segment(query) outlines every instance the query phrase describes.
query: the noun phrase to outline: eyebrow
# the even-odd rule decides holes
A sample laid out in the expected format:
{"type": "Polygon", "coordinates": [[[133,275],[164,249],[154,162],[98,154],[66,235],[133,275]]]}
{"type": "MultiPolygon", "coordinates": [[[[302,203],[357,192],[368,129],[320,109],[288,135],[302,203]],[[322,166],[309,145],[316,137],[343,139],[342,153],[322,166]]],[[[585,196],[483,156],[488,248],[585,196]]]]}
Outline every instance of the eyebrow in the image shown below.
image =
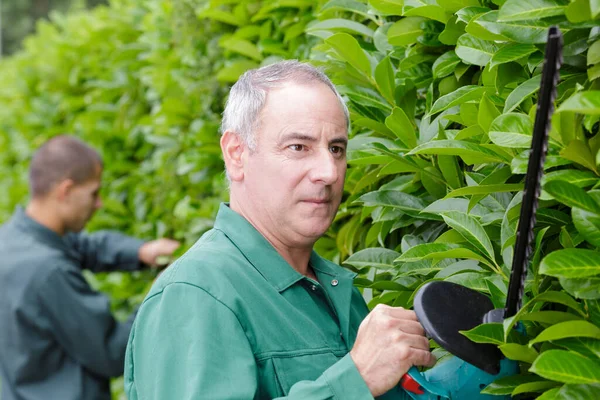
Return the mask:
{"type": "MultiPolygon", "coordinates": [[[[290,140],[296,140],[312,142],[316,142],[318,139],[313,136],[308,135],[300,133],[293,132],[282,136],[279,143],[284,143],[290,140]]],[[[334,144],[342,144],[347,145],[348,139],[344,137],[338,137],[329,141],[329,145],[334,144]]]]}

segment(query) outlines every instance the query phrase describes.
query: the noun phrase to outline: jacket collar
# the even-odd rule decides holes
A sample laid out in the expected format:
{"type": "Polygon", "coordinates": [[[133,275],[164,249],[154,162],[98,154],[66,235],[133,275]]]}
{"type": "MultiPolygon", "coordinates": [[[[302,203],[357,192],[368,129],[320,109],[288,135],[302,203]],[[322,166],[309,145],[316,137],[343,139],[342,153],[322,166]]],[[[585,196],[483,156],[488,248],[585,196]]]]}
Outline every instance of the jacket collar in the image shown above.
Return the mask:
{"type": "Polygon", "coordinates": [[[66,244],[63,238],[57,233],[39,223],[27,215],[24,209],[20,205],[16,210],[11,219],[11,222],[19,229],[34,236],[43,243],[66,250],[66,244]]]}
{"type": "MultiPolygon", "coordinates": [[[[287,263],[283,258],[261,233],[254,228],[246,219],[231,209],[227,203],[221,203],[215,223],[214,228],[223,232],[234,244],[266,280],[280,292],[285,290],[297,282],[306,278],[287,263]]],[[[334,279],[352,281],[356,275],[325,260],[313,251],[310,258],[310,262],[320,282],[324,282],[334,279]]]]}

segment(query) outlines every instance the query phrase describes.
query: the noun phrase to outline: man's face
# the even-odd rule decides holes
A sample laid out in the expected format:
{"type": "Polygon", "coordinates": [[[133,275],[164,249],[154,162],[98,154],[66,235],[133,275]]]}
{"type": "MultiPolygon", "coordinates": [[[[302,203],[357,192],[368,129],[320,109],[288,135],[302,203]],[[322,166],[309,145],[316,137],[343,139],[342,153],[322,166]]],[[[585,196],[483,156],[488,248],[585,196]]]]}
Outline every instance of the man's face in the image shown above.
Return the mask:
{"type": "Polygon", "coordinates": [[[80,184],[76,184],[71,187],[65,199],[63,207],[63,220],[65,221],[67,230],[73,232],[77,232],[81,231],[92,217],[97,209],[99,209],[102,205],[99,193],[101,182],[101,177],[102,169],[98,167],[96,176],[87,180],[86,182],[80,184]]]}
{"type": "Polygon", "coordinates": [[[274,239],[292,247],[312,245],[329,227],[338,209],[342,197],[346,168],[347,127],[344,113],[336,96],[326,85],[320,83],[307,85],[291,84],[272,90],[268,93],[266,105],[261,113],[256,134],[256,150],[247,154],[243,181],[245,198],[239,201],[247,204],[246,215],[270,240],[274,239]]]}

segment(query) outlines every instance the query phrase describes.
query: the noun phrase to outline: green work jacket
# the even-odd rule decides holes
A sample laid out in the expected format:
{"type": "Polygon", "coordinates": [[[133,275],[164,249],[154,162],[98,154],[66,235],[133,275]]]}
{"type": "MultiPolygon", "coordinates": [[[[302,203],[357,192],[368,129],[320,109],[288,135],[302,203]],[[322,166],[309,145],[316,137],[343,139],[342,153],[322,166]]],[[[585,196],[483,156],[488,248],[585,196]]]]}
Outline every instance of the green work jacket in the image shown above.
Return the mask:
{"type": "Polygon", "coordinates": [[[28,217],[22,209],[18,209],[11,219],[0,228],[0,400],[110,400],[109,377],[122,375],[125,350],[132,322],[117,323],[110,312],[108,298],[92,289],[82,275],[82,268],[95,272],[117,270],[131,270],[139,268],[138,250],[143,242],[117,233],[101,232],[94,234],[70,234],[62,237],[28,217]]]}
{"type": "MultiPolygon", "coordinates": [[[[280,398],[322,400],[374,399],[348,353],[354,343],[359,325],[369,311],[359,291],[353,287],[354,274],[320,257],[314,251],[309,261],[319,281],[311,280],[294,270],[248,221],[224,204],[220,208],[213,229],[207,232],[187,253],[163,272],[140,307],[130,335],[125,362],[125,391],[129,400],[266,399],[280,398]]],[[[397,388],[380,398],[395,399],[405,398],[404,392],[397,388]]]]}

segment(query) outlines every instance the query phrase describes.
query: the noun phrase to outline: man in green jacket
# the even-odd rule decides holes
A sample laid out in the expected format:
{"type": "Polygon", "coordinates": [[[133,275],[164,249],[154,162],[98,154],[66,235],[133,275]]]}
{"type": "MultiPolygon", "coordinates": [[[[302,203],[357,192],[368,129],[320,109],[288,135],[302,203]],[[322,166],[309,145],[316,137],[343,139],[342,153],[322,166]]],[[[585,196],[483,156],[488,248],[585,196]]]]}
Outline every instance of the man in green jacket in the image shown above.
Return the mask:
{"type": "Polygon", "coordinates": [[[2,400],[110,400],[109,378],[122,375],[125,350],[133,318],[124,323],[116,322],[110,311],[108,298],[92,290],[82,275],[82,268],[93,271],[136,270],[144,264],[154,264],[160,255],[170,255],[180,245],[176,241],[165,239],[146,242],[114,232],[104,232],[88,235],[80,232],[101,204],[99,193],[102,165],[99,154],[82,142],[69,136],[59,136],[50,140],[35,153],[30,166],[31,200],[25,209],[19,208],[8,222],[0,227],[0,378],[2,400]]]}
{"type": "Polygon", "coordinates": [[[346,150],[348,142],[348,109],[327,76],[310,66],[294,61],[285,61],[245,73],[232,88],[223,117],[221,146],[230,183],[230,203],[221,205],[213,228],[157,280],[141,307],[131,332],[127,349],[125,371],[125,390],[130,400],[263,399],[281,398],[296,399],[398,399],[407,396],[396,384],[412,365],[431,365],[435,362],[422,328],[413,311],[379,305],[370,314],[360,293],[353,286],[354,274],[318,256],[312,249],[314,244],[329,228],[341,202],[346,168],[346,150]]]}

